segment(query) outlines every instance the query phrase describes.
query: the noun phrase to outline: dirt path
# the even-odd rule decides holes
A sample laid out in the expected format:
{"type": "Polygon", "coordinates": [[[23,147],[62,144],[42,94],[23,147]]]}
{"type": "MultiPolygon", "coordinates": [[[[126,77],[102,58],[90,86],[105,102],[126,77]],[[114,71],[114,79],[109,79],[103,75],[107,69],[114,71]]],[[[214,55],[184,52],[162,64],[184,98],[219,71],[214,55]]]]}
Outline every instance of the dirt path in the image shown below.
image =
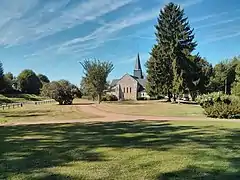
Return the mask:
{"type": "MultiPolygon", "coordinates": [[[[148,120],[169,121],[182,121],[186,120],[199,121],[206,121],[206,119],[207,118],[187,117],[170,117],[150,116],[128,115],[116,113],[111,112],[100,109],[94,104],[91,104],[87,105],[77,105],[82,111],[88,113],[100,116],[103,118],[82,119],[76,120],[51,120],[33,121],[15,122],[11,122],[0,124],[0,126],[7,126],[26,125],[47,124],[62,124],[71,123],[90,122],[104,122],[125,121],[144,120],[148,120]]],[[[222,121],[224,120],[216,119],[207,119],[209,121],[222,121]]],[[[236,122],[240,122],[240,120],[225,120],[223,121],[236,122]]]]}

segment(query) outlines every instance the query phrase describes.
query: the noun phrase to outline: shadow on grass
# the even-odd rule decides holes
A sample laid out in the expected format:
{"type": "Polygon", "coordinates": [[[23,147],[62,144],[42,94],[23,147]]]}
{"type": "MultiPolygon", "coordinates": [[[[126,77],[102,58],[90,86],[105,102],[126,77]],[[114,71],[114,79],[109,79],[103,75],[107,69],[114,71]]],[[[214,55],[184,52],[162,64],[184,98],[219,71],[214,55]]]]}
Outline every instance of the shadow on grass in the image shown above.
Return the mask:
{"type": "Polygon", "coordinates": [[[7,118],[11,117],[14,118],[12,117],[18,118],[16,117],[22,118],[27,117],[31,117],[44,116],[50,113],[51,112],[53,111],[50,110],[22,110],[21,112],[17,111],[6,112],[6,111],[1,112],[1,116],[7,118]]]}
{"type": "MultiPolygon", "coordinates": [[[[240,131],[231,129],[219,129],[210,133],[204,130],[214,128],[206,126],[200,127],[180,125],[179,126],[173,125],[167,122],[157,122],[127,121],[125,122],[87,123],[79,124],[51,125],[36,125],[22,126],[0,127],[0,179],[5,179],[10,176],[18,173],[27,174],[31,173],[35,170],[43,170],[43,168],[48,168],[56,166],[60,166],[70,162],[76,161],[99,162],[107,160],[102,153],[94,151],[99,147],[122,148],[130,148],[147,149],[160,151],[164,151],[189,143],[196,143],[205,146],[206,148],[219,149],[227,148],[229,152],[239,152],[240,146],[239,141],[240,131]],[[225,131],[222,137],[218,131],[225,131]]],[[[218,179],[240,177],[235,174],[230,172],[209,172],[206,170],[198,169],[198,167],[190,167],[186,169],[178,172],[172,172],[159,175],[159,179],[177,179],[176,176],[180,179],[188,179],[184,177],[192,177],[192,179],[202,179],[204,174],[209,179],[218,179]]],[[[219,159],[227,160],[232,168],[239,169],[239,156],[228,155],[227,157],[219,157],[219,159]]],[[[50,174],[45,177],[39,179],[73,179],[55,174],[50,174]]]]}
{"type": "Polygon", "coordinates": [[[194,180],[236,180],[240,179],[240,172],[233,172],[231,173],[223,171],[219,171],[218,169],[210,169],[212,170],[206,169],[202,169],[197,167],[191,166],[179,171],[161,174],[157,179],[158,180],[187,180],[185,179],[194,180]]]}

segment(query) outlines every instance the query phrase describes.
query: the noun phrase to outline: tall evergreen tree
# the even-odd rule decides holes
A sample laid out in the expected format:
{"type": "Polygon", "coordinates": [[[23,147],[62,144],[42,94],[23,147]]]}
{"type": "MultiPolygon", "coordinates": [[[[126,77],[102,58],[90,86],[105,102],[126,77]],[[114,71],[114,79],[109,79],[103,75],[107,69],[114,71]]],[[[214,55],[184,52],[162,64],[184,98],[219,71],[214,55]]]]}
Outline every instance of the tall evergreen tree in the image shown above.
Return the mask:
{"type": "Polygon", "coordinates": [[[172,81],[172,73],[171,64],[169,61],[169,59],[162,56],[161,49],[156,44],[152,49],[151,55],[150,59],[149,59],[146,64],[148,77],[147,75],[147,87],[146,87],[148,94],[152,97],[158,97],[159,95],[163,95],[168,94],[169,99],[169,101],[171,97],[172,81]]]}
{"type": "MultiPolygon", "coordinates": [[[[159,16],[157,20],[156,31],[155,36],[156,34],[157,44],[156,44],[158,51],[158,58],[154,60],[158,62],[154,68],[159,70],[164,77],[157,77],[158,80],[154,80],[159,84],[152,86],[152,84],[150,76],[154,76],[150,73],[154,73],[153,67],[149,66],[148,67],[148,63],[151,63],[153,56],[152,56],[147,64],[148,78],[149,82],[149,89],[156,92],[155,88],[164,84],[168,86],[168,90],[176,94],[182,93],[185,89],[189,87],[190,83],[192,68],[190,60],[191,54],[197,45],[194,39],[193,29],[191,29],[189,24],[188,19],[184,14],[184,10],[180,8],[180,6],[173,3],[169,3],[161,10],[159,16]]],[[[162,93],[166,93],[166,90],[162,90],[162,93]]]]}
{"type": "Polygon", "coordinates": [[[2,63],[0,61],[0,91],[4,89],[5,87],[4,76],[4,72],[2,63]]]}

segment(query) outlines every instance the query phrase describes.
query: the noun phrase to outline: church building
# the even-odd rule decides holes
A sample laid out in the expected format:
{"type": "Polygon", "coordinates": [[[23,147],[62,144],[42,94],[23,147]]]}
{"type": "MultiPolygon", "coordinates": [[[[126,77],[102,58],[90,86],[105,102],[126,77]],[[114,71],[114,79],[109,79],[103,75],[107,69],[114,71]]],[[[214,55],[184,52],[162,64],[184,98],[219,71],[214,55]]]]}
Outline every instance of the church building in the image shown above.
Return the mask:
{"type": "Polygon", "coordinates": [[[110,90],[109,94],[114,94],[118,99],[119,100],[136,100],[144,98],[150,98],[147,94],[145,89],[146,87],[146,79],[143,75],[142,69],[141,66],[140,57],[138,53],[135,64],[135,67],[133,73],[133,75],[128,74],[128,73],[124,75],[119,79],[114,79],[111,84],[111,92],[110,90]]]}

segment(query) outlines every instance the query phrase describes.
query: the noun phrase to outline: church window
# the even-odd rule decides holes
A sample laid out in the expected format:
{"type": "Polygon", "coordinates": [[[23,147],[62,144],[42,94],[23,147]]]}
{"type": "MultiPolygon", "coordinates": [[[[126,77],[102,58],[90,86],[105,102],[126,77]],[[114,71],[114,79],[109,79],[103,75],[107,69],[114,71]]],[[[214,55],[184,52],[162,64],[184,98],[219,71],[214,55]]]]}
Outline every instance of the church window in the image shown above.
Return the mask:
{"type": "Polygon", "coordinates": [[[128,92],[128,86],[127,88],[127,94],[128,92]]]}
{"type": "Polygon", "coordinates": [[[124,86],[123,91],[125,94],[125,88],[124,86]]]}
{"type": "Polygon", "coordinates": [[[129,92],[131,93],[131,88],[130,86],[129,92]]]}

